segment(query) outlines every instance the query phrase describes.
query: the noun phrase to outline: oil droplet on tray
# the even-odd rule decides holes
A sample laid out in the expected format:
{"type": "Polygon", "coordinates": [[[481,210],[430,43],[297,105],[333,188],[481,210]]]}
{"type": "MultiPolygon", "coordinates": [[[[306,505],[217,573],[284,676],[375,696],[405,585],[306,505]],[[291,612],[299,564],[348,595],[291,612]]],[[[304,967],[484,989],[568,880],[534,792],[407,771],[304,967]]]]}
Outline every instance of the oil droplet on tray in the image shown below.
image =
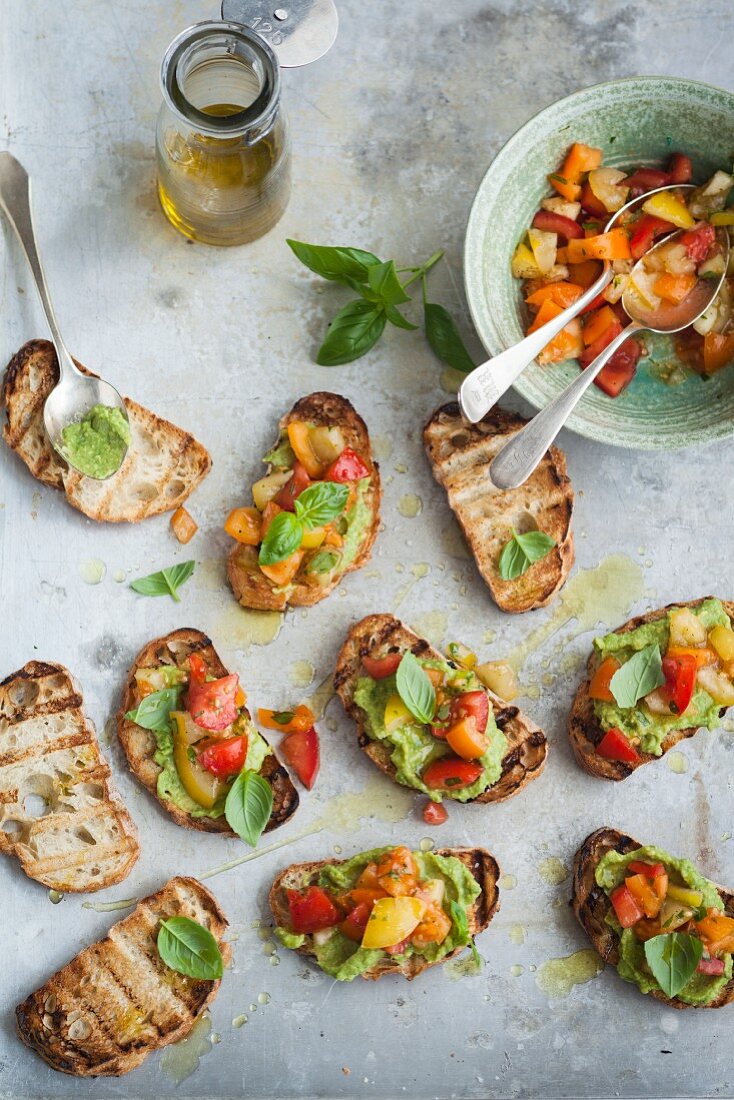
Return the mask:
{"type": "Polygon", "coordinates": [[[526,934],[525,930],[521,924],[513,924],[509,930],[509,937],[511,942],[516,945],[521,945],[525,942],[526,934]]]}
{"type": "Polygon", "coordinates": [[[434,611],[425,613],[414,618],[411,624],[414,631],[420,636],[425,638],[434,645],[440,645],[446,635],[447,627],[447,614],[441,611],[434,611]]]}
{"type": "Polygon", "coordinates": [[[430,838],[426,837],[421,839],[419,843],[419,847],[422,852],[428,852],[432,851],[435,846],[434,841],[430,838]]]}
{"type": "Polygon", "coordinates": [[[136,897],[131,898],[101,903],[96,903],[87,901],[82,903],[81,907],[85,909],[92,910],[96,912],[111,912],[132,907],[140,900],[136,897]]]}
{"type": "Polygon", "coordinates": [[[678,751],[670,751],[666,757],[669,769],[676,774],[683,774],[688,771],[689,765],[687,757],[682,753],[678,751]]]}
{"type": "Polygon", "coordinates": [[[316,719],[321,718],[335,693],[332,675],[330,674],[323,680],[319,684],[314,691],[305,701],[305,705],[307,705],[316,719]]]}
{"type": "Polygon", "coordinates": [[[416,494],[412,493],[408,493],[403,495],[398,503],[398,511],[404,518],[414,518],[418,516],[422,510],[422,499],[416,494]]]}
{"type": "Polygon", "coordinates": [[[271,966],[275,966],[279,965],[280,960],[277,954],[273,954],[269,960],[271,966]]]}
{"type": "Polygon", "coordinates": [[[565,998],[569,995],[574,986],[588,982],[604,969],[604,964],[597,952],[591,949],[583,949],[569,956],[549,960],[540,967],[536,977],[536,986],[551,999],[565,998]]]}
{"type": "Polygon", "coordinates": [[[241,1028],[248,1020],[247,1014],[241,1014],[233,1018],[232,1022],[232,1026],[236,1028],[241,1028]]]}
{"type": "Polygon", "coordinates": [[[430,564],[423,562],[421,563],[416,563],[411,566],[411,572],[416,579],[422,579],[430,573],[430,564]]]}
{"type": "Polygon", "coordinates": [[[510,890],[515,888],[517,884],[517,877],[511,874],[502,874],[497,882],[500,889],[510,890]]]}
{"type": "Polygon", "coordinates": [[[266,646],[275,640],[280,632],[284,617],[283,613],[275,611],[261,611],[247,610],[235,604],[218,616],[213,636],[216,636],[224,647],[247,650],[251,645],[266,646]]]}
{"type": "Polygon", "coordinates": [[[161,1061],[161,1069],[174,1083],[179,1084],[189,1077],[198,1067],[201,1058],[212,1050],[211,1033],[211,1017],[207,1011],[199,1019],[185,1038],[165,1048],[161,1061]]]}
{"type": "Polygon", "coordinates": [[[481,958],[478,954],[468,953],[445,963],[443,969],[444,974],[452,981],[456,981],[475,976],[481,973],[482,969],[482,962],[481,958]]]}
{"type": "Polygon", "coordinates": [[[392,440],[388,436],[378,434],[371,437],[372,447],[374,453],[378,461],[385,461],[390,458],[393,448],[392,440]]]}
{"type": "Polygon", "coordinates": [[[121,569],[117,569],[113,574],[113,580],[119,584],[124,582],[126,578],[126,574],[125,570],[121,569]]]}
{"type": "Polygon", "coordinates": [[[315,668],[313,664],[306,660],[297,660],[292,663],[290,670],[290,677],[293,684],[299,687],[308,687],[313,681],[315,674],[315,668]]]}
{"type": "Polygon", "coordinates": [[[457,394],[460,386],[466,376],[461,372],[450,367],[446,367],[442,372],[440,378],[440,385],[442,390],[447,393],[453,395],[457,394]]]}
{"type": "Polygon", "coordinates": [[[570,873],[568,869],[558,857],[549,857],[539,862],[538,869],[540,876],[547,884],[555,886],[561,884],[568,878],[570,873]]]}
{"type": "Polygon", "coordinates": [[[524,971],[524,967],[519,964],[515,964],[510,967],[510,972],[512,976],[517,977],[522,975],[524,971]]]}
{"type": "Polygon", "coordinates": [[[104,577],[106,572],[106,565],[101,559],[95,558],[91,558],[79,564],[79,575],[83,582],[90,585],[96,585],[100,583],[104,577]]]}
{"type": "Polygon", "coordinates": [[[258,996],[258,1003],[261,1005],[266,1005],[271,1002],[271,997],[269,993],[265,992],[261,992],[258,996]]]}
{"type": "Polygon", "coordinates": [[[48,890],[48,897],[52,904],[56,905],[60,903],[64,899],[64,894],[52,888],[48,890]]]}
{"type": "Polygon", "coordinates": [[[368,780],[362,791],[343,793],[332,798],[314,823],[316,828],[338,833],[343,831],[350,833],[360,830],[363,820],[370,818],[385,823],[395,823],[405,819],[413,807],[413,795],[409,790],[399,787],[385,784],[383,777],[368,780]]]}

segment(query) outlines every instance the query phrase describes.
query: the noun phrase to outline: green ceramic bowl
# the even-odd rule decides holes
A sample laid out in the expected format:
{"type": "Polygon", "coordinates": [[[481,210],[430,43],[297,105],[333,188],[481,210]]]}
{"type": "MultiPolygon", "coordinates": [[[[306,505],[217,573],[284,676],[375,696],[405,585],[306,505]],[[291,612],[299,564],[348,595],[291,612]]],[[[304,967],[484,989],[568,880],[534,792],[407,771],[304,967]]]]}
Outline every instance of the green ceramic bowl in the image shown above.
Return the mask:
{"type": "MultiPolygon", "coordinates": [[[[510,259],[542,198],[549,193],[546,176],[559,165],[569,145],[576,140],[604,149],[604,163],[612,166],[659,165],[676,149],[692,156],[696,182],[703,181],[717,169],[731,170],[734,147],[734,94],[712,86],[673,77],[638,77],[588,87],[544,109],[514,134],[495,158],[480,185],[470,214],[465,243],[465,279],[467,296],[475,326],[490,356],[496,354],[523,338],[524,307],[519,282],[511,277],[510,259]]],[[[707,381],[693,375],[673,386],[661,380],[660,373],[674,360],[671,337],[657,337],[650,341],[650,355],[640,363],[636,377],[625,392],[613,400],[592,385],[567,423],[570,429],[586,437],[619,446],[649,449],[673,449],[734,434],[734,369],[730,366],[707,381]]],[[[532,362],[514,386],[535,408],[542,408],[579,373],[576,363],[541,367],[532,362]]]]}

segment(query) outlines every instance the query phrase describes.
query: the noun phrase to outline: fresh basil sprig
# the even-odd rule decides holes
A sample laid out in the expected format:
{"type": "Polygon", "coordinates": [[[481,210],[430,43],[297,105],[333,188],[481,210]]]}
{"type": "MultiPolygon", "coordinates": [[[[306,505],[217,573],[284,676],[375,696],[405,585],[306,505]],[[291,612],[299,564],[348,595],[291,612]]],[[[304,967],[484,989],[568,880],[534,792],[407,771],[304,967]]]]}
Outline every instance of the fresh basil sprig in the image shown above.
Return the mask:
{"type": "Polygon", "coordinates": [[[645,957],[653,975],[663,991],[669,997],[674,997],[683,989],[695,972],[702,956],[703,950],[702,941],[696,937],[683,933],[674,932],[657,936],[645,941],[644,948],[645,957]]]}
{"type": "Polygon", "coordinates": [[[639,699],[647,695],[665,682],[662,667],[662,661],[659,647],[656,643],[652,643],[636,653],[615,672],[610,681],[610,690],[618,706],[624,709],[634,707],[639,699]]]}
{"type": "Polygon", "coordinates": [[[137,708],[127,711],[124,717],[148,730],[165,733],[169,732],[170,722],[170,711],[178,709],[183,685],[164,689],[152,693],[143,698],[137,708]]]}
{"type": "Polygon", "coordinates": [[[175,916],[161,923],[157,939],[157,948],[162,961],[170,968],[179,973],[198,980],[217,980],[223,976],[223,962],[220,950],[215,938],[209,930],[195,920],[182,916],[175,916]]]}
{"type": "Polygon", "coordinates": [[[273,792],[269,783],[258,773],[249,769],[243,771],[238,775],[228,793],[225,804],[225,818],[232,829],[248,844],[254,848],[263,832],[272,812],[273,800],[273,792]]]}
{"type": "Polygon", "coordinates": [[[295,500],[295,512],[284,511],[277,514],[271,522],[260,548],[258,559],[261,565],[270,565],[284,560],[290,556],[300,547],[304,532],[324,526],[341,514],[348,500],[349,488],[347,484],[335,482],[317,482],[303,490],[295,500]]]}
{"type": "Polygon", "coordinates": [[[160,596],[169,595],[177,602],[181,602],[177,591],[192,575],[196,565],[195,561],[190,560],[137,579],[131,582],[130,587],[141,595],[150,596],[160,596]]]}
{"type": "Polygon", "coordinates": [[[522,575],[529,569],[532,564],[548,555],[556,545],[555,541],[542,531],[535,530],[520,534],[513,529],[511,538],[504,546],[499,557],[498,566],[500,577],[505,580],[513,580],[522,575]]]}
{"type": "Polygon", "coordinates": [[[465,908],[459,904],[456,900],[452,900],[450,904],[450,908],[452,920],[456,927],[458,936],[462,940],[470,947],[472,953],[474,965],[477,970],[480,970],[482,965],[482,958],[477,950],[474,938],[470,936],[468,924],[468,918],[465,908]]]}
{"type": "Polygon", "coordinates": [[[429,344],[439,359],[458,370],[468,373],[474,365],[447,310],[438,304],[426,302],[426,273],[443,257],[443,250],[437,251],[423,264],[416,267],[398,268],[394,260],[382,261],[372,253],[360,249],[320,246],[288,239],[287,243],[299,260],[312,271],[326,279],[343,284],[358,292],[359,297],[350,302],[337,313],[317,354],[316,360],[320,365],[334,366],[350,362],[362,356],[374,346],[384,331],[387,322],[400,329],[413,330],[418,328],[397,307],[410,303],[412,299],[406,292],[407,287],[420,279],[423,287],[424,325],[429,344]],[[401,282],[400,275],[404,271],[409,277],[401,282]]]}
{"type": "Polygon", "coordinates": [[[412,715],[420,722],[424,724],[430,723],[434,717],[436,706],[436,697],[433,685],[422,666],[412,652],[408,650],[403,656],[397,670],[396,683],[397,690],[403,702],[412,715]]]}

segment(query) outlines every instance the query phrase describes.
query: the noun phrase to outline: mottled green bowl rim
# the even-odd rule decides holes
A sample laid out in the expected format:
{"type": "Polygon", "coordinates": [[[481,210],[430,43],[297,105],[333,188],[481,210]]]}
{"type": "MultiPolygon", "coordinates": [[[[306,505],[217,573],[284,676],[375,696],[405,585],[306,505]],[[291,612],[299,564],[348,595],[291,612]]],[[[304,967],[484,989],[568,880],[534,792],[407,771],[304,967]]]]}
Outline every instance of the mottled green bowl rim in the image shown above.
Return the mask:
{"type": "MultiPolygon", "coordinates": [[[[576,140],[603,147],[607,164],[661,163],[672,150],[679,149],[692,155],[697,176],[703,179],[717,168],[730,169],[734,152],[734,93],[705,83],[669,76],[640,76],[589,86],[544,108],[517,130],[494,158],[477,191],[467,225],[464,258],[465,287],[472,319],[488,354],[495,355],[523,337],[523,308],[519,281],[511,278],[510,257],[543,196],[548,193],[546,175],[560,160],[569,144],[576,140]]],[[[581,436],[621,447],[645,449],[673,449],[723,438],[734,433],[734,368],[729,367],[706,381],[694,376],[677,386],[665,385],[655,373],[670,355],[670,337],[650,340],[650,355],[642,361],[636,378],[624,393],[613,400],[592,385],[566,426],[581,436]]],[[[532,362],[513,388],[536,408],[542,408],[579,373],[577,364],[566,363],[543,368],[532,362]]]]}

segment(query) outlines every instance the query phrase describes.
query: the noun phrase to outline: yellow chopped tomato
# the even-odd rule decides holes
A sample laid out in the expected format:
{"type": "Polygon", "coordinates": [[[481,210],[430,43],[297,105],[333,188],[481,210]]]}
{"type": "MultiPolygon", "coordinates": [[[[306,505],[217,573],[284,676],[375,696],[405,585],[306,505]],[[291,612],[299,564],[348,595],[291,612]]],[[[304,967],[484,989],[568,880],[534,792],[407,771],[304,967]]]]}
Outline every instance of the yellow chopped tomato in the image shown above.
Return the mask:
{"type": "Polygon", "coordinates": [[[290,444],[296,457],[303,465],[311,478],[318,478],[322,472],[323,466],[315,453],[311,444],[309,425],[303,422],[295,421],[288,424],[287,430],[290,444]]]}
{"type": "Polygon", "coordinates": [[[191,540],[198,530],[198,526],[186,508],[180,506],[174,512],[171,518],[171,527],[176,538],[182,544],[186,544],[191,540]]]}
{"type": "Polygon", "coordinates": [[[695,220],[683,201],[674,192],[660,192],[651,196],[642,204],[642,208],[645,213],[658,217],[680,228],[689,229],[695,224],[695,220]]]}
{"type": "Polygon", "coordinates": [[[401,698],[397,693],[391,693],[388,697],[385,705],[384,716],[384,724],[387,731],[390,731],[406,723],[413,721],[413,717],[401,698]]]}
{"type": "Polygon", "coordinates": [[[709,632],[708,641],[722,660],[726,662],[734,660],[734,632],[728,627],[718,624],[709,632]]]}
{"type": "Polygon", "coordinates": [[[173,753],[176,770],[187,793],[197,804],[205,809],[212,809],[224,786],[217,777],[190,759],[188,752],[190,746],[201,734],[202,730],[192,730],[187,723],[185,712],[172,711],[170,715],[174,722],[174,746],[173,753]]]}
{"type": "Polygon", "coordinates": [[[261,515],[255,507],[243,507],[234,510],[230,513],[224,526],[225,532],[241,544],[256,546],[261,540],[261,515]]]}
{"type": "Polygon", "coordinates": [[[314,549],[320,546],[325,541],[326,527],[319,527],[304,531],[301,542],[301,546],[305,549],[314,549]]]}
{"type": "Polygon", "coordinates": [[[304,551],[299,549],[282,561],[267,565],[261,564],[259,567],[262,572],[271,582],[277,586],[282,586],[291,582],[297,573],[303,559],[304,551]]]}
{"type": "Polygon", "coordinates": [[[426,906],[418,898],[405,896],[394,896],[379,899],[375,902],[365,929],[362,941],[362,946],[369,949],[388,948],[400,943],[411,935],[420,923],[426,906]]]}

